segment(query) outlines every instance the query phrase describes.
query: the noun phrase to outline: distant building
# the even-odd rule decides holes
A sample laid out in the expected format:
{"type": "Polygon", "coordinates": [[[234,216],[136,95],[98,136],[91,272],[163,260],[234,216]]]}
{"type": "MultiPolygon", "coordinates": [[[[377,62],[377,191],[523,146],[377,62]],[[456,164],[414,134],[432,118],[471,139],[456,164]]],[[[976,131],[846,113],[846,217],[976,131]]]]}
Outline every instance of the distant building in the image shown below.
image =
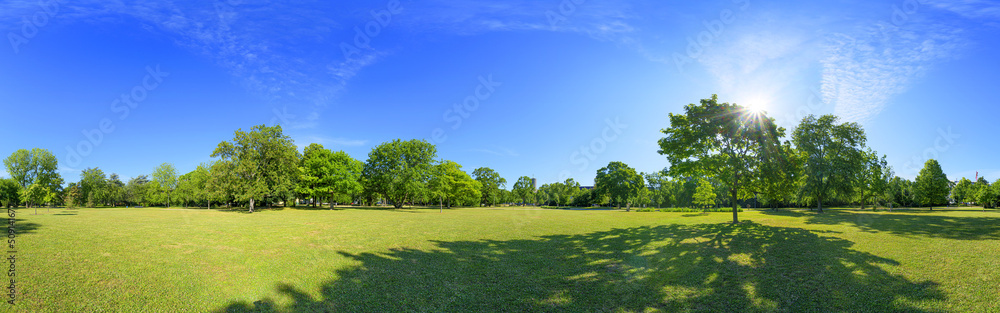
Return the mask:
{"type": "Polygon", "coordinates": [[[531,178],[531,186],[532,190],[537,190],[536,184],[537,182],[535,178],[531,178]]]}

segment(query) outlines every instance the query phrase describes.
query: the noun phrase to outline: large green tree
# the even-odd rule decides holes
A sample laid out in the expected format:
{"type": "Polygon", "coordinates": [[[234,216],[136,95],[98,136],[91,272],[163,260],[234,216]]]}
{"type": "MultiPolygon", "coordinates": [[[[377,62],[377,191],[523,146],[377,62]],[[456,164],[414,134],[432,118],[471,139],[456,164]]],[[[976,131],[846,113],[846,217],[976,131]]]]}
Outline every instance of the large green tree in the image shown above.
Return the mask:
{"type": "Polygon", "coordinates": [[[213,201],[225,202],[228,206],[233,197],[234,191],[233,186],[235,185],[232,177],[231,162],[223,160],[212,161],[208,166],[209,170],[209,175],[206,184],[206,189],[208,197],[213,201]]]}
{"type": "Polygon", "coordinates": [[[0,202],[3,206],[10,207],[15,206],[22,201],[20,199],[21,193],[20,191],[22,187],[13,179],[7,178],[0,178],[0,202]]]}
{"type": "Polygon", "coordinates": [[[522,206],[526,204],[530,197],[534,192],[531,185],[531,178],[527,176],[521,176],[515,183],[512,188],[512,192],[521,202],[522,206]]]}
{"type": "Polygon", "coordinates": [[[962,203],[971,202],[968,200],[972,199],[972,191],[973,182],[964,177],[963,176],[959,181],[952,189],[952,198],[958,203],[962,203]]]}
{"type": "Polygon", "coordinates": [[[371,150],[362,172],[364,187],[374,193],[382,196],[392,203],[395,208],[400,208],[408,201],[418,197],[426,192],[427,184],[431,176],[433,168],[433,162],[437,154],[436,147],[424,140],[415,140],[404,141],[397,139],[390,142],[382,143],[371,150]]]}
{"type": "Polygon", "coordinates": [[[699,104],[690,104],[685,107],[685,115],[670,113],[670,127],[660,131],[667,136],[659,140],[660,154],[665,155],[670,163],[669,174],[675,177],[685,176],[704,177],[712,177],[724,183],[728,190],[732,206],[733,222],[738,223],[737,199],[752,197],[752,191],[748,184],[752,183],[765,151],[779,149],[778,139],[783,135],[784,130],[776,126],[772,118],[767,117],[765,113],[748,109],[737,104],[719,103],[716,94],[709,99],[702,99],[699,104]]]}
{"type": "Polygon", "coordinates": [[[759,169],[754,172],[755,181],[751,187],[758,199],[768,205],[773,209],[777,208],[779,204],[785,204],[792,200],[796,191],[801,173],[802,159],[796,150],[792,147],[790,142],[786,141],[778,149],[762,151],[759,169]]]}
{"type": "MultiPolygon", "coordinates": [[[[148,204],[147,194],[148,194],[147,190],[150,186],[148,177],[145,175],[141,175],[131,178],[125,186],[125,196],[126,202],[135,205],[144,205],[148,204]]],[[[84,202],[86,198],[82,196],[82,191],[79,204],[84,202]]]]}
{"type": "Polygon", "coordinates": [[[815,201],[819,212],[823,212],[822,203],[830,198],[837,197],[848,199],[854,194],[857,183],[857,178],[864,169],[864,153],[863,149],[866,139],[864,131],[858,123],[838,123],[838,117],[831,115],[818,116],[810,115],[803,119],[793,134],[793,142],[803,158],[803,170],[802,191],[815,201]]]}
{"type": "Polygon", "coordinates": [[[918,205],[914,193],[913,182],[907,179],[901,178],[897,176],[892,179],[887,190],[886,197],[890,200],[892,204],[902,207],[910,207],[918,205]]]}
{"type": "Polygon", "coordinates": [[[934,206],[945,205],[948,201],[948,196],[950,192],[950,182],[944,173],[938,161],[934,159],[929,159],[919,173],[914,182],[914,189],[916,197],[921,204],[928,206],[931,211],[934,206]]]}
{"type": "Polygon", "coordinates": [[[438,198],[439,202],[447,203],[447,207],[451,208],[453,204],[468,205],[478,203],[481,199],[481,183],[473,178],[467,173],[461,170],[461,165],[455,162],[446,160],[436,165],[429,183],[432,194],[438,198]]]}
{"type": "Polygon", "coordinates": [[[350,202],[364,190],[360,180],[364,167],[364,163],[352,157],[344,151],[337,151],[332,153],[331,164],[332,165],[330,174],[333,178],[333,183],[330,189],[330,194],[334,199],[333,203],[342,202],[350,202]]]}
{"type": "Polygon", "coordinates": [[[674,202],[673,190],[674,188],[674,182],[667,176],[660,172],[653,172],[645,175],[645,179],[647,186],[651,189],[650,200],[657,208],[671,206],[674,202]]]}
{"type": "Polygon", "coordinates": [[[30,150],[20,149],[14,152],[3,161],[8,173],[15,182],[19,185],[22,196],[20,200],[24,201],[26,205],[30,207],[36,201],[44,201],[45,196],[41,196],[27,197],[28,188],[32,185],[38,185],[40,189],[31,193],[33,195],[48,195],[57,191],[62,183],[62,179],[57,171],[58,167],[58,162],[55,156],[49,150],[38,148],[34,148],[30,150]]]}
{"type": "Polygon", "coordinates": [[[108,184],[106,174],[99,168],[86,168],[80,172],[80,186],[82,199],[86,202],[88,206],[98,203],[102,203],[106,196],[107,188],[108,184]]]}
{"type": "MultiPolygon", "coordinates": [[[[994,208],[1000,207],[1000,178],[998,180],[992,183],[989,189],[990,189],[991,194],[986,197],[985,199],[989,200],[991,197],[992,201],[991,207],[994,208]]],[[[984,205],[984,209],[986,208],[984,205]]]]}
{"type": "Polygon", "coordinates": [[[211,208],[210,204],[211,198],[209,190],[207,186],[210,176],[210,165],[202,163],[198,165],[196,169],[179,177],[176,189],[174,193],[176,197],[184,200],[186,206],[192,201],[197,205],[202,203],[206,204],[206,208],[211,208]]]}
{"type": "Polygon", "coordinates": [[[308,195],[317,201],[313,202],[314,207],[321,198],[327,198],[332,210],[338,202],[350,202],[364,190],[360,180],[361,175],[365,164],[353,158],[343,151],[332,152],[319,144],[314,143],[306,148],[299,170],[300,174],[297,190],[298,193],[308,195]]]}
{"type": "Polygon", "coordinates": [[[481,187],[480,192],[482,198],[480,201],[481,204],[491,204],[495,206],[498,199],[500,190],[504,189],[507,182],[505,178],[501,177],[496,171],[488,167],[481,167],[474,170],[472,174],[479,183],[481,187]]]}
{"type": "Polygon", "coordinates": [[[516,196],[512,191],[504,189],[502,189],[498,192],[497,201],[498,203],[509,204],[514,202],[518,200],[516,196]]]}
{"type": "MultiPolygon", "coordinates": [[[[46,187],[39,183],[34,183],[25,188],[22,192],[22,196],[27,203],[41,203],[45,201],[45,197],[49,195],[48,191],[46,187]]],[[[37,206],[35,206],[35,214],[37,214],[37,206]]]]}
{"type": "Polygon", "coordinates": [[[862,210],[864,210],[866,201],[873,201],[873,209],[877,209],[878,197],[884,194],[888,187],[891,179],[895,175],[884,154],[880,159],[877,153],[869,149],[863,154],[863,162],[856,186],[862,210]]]}
{"type": "Polygon", "coordinates": [[[562,184],[562,191],[560,196],[559,205],[568,206],[581,192],[581,185],[572,178],[567,178],[562,184]]]}
{"type": "Polygon", "coordinates": [[[995,191],[995,186],[993,186],[983,177],[979,177],[971,188],[972,198],[976,203],[984,208],[992,208],[995,201],[998,195],[995,191]]]}
{"type": "Polygon", "coordinates": [[[539,187],[539,194],[543,196],[542,198],[553,203],[558,206],[565,206],[570,204],[575,196],[580,193],[580,184],[571,178],[567,178],[564,182],[557,182],[543,185],[539,187]]]}
{"type": "Polygon", "coordinates": [[[105,194],[109,203],[114,207],[119,203],[124,202],[125,198],[125,184],[121,180],[118,174],[112,173],[108,178],[106,182],[106,190],[105,194]]]}
{"type": "Polygon", "coordinates": [[[229,176],[232,181],[232,192],[237,201],[245,201],[249,203],[249,212],[253,212],[256,199],[262,199],[285,198],[294,191],[300,156],[293,140],[288,136],[284,134],[280,125],[272,126],[259,125],[251,128],[250,132],[245,132],[240,129],[235,132],[233,140],[221,142],[210,156],[219,158],[230,163],[229,176]]]}
{"type": "Polygon", "coordinates": [[[629,211],[631,205],[640,194],[640,190],[646,188],[644,179],[634,169],[619,161],[612,161],[605,167],[598,169],[595,180],[595,194],[601,196],[607,196],[620,209],[624,203],[629,211]]]}
{"type": "Polygon", "coordinates": [[[171,195],[176,188],[178,183],[178,178],[176,169],[172,163],[163,163],[156,167],[152,173],[153,180],[159,183],[162,192],[163,192],[166,199],[167,206],[169,207],[171,203],[171,195]]]}

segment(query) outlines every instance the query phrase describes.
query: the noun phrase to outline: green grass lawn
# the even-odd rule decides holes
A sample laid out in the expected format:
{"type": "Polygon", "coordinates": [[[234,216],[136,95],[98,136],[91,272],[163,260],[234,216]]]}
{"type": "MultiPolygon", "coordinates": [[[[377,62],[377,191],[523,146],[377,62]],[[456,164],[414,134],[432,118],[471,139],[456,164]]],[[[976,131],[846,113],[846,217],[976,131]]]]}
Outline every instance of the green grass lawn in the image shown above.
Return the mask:
{"type": "Polygon", "coordinates": [[[809,211],[741,212],[742,225],[730,225],[731,213],[680,213],[516,208],[439,210],[435,209],[371,210],[267,210],[251,214],[225,211],[152,208],[111,208],[68,210],[17,210],[16,273],[18,288],[17,305],[0,304],[4,311],[146,311],[150,312],[339,311],[611,311],[620,312],[679,311],[837,311],[1000,312],[1000,212],[992,210],[910,210],[874,213],[840,209],[818,214],[809,211]]]}

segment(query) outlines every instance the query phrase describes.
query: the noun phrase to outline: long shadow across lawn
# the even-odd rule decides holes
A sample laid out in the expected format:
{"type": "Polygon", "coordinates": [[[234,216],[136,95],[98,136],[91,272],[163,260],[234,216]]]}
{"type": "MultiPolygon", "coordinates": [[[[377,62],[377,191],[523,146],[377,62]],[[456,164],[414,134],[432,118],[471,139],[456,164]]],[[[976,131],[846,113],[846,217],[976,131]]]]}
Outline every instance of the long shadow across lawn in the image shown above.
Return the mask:
{"type": "Polygon", "coordinates": [[[852,242],[824,236],[803,229],[774,227],[746,222],[742,224],[671,225],[609,230],[580,235],[553,235],[534,240],[437,242],[437,250],[398,249],[383,253],[342,254],[360,262],[359,266],[337,270],[336,277],[322,285],[318,299],[293,286],[283,284],[276,286],[278,292],[294,303],[281,307],[274,299],[266,298],[251,303],[235,301],[217,311],[224,312],[295,312],[500,311],[644,311],[652,308],[670,311],[820,311],[924,311],[904,304],[903,299],[936,301],[946,299],[936,283],[929,281],[914,282],[883,270],[882,266],[898,265],[897,261],[850,249],[852,242]]]}
{"type": "Polygon", "coordinates": [[[822,224],[827,225],[850,224],[864,231],[875,232],[884,232],[904,236],[915,236],[964,240],[995,240],[1000,239],[1000,217],[990,217],[974,216],[962,217],[935,215],[923,213],[915,213],[911,211],[895,211],[891,212],[881,211],[876,213],[839,210],[828,210],[823,213],[788,211],[760,211],[764,214],[801,217],[806,219],[806,224],[822,224]]]}
{"type": "MultiPolygon", "coordinates": [[[[13,231],[15,235],[27,234],[36,232],[41,226],[41,224],[30,222],[25,221],[27,220],[15,218],[15,222],[14,224],[13,231]]],[[[8,234],[11,229],[9,227],[9,219],[4,219],[4,232],[8,234]]]]}

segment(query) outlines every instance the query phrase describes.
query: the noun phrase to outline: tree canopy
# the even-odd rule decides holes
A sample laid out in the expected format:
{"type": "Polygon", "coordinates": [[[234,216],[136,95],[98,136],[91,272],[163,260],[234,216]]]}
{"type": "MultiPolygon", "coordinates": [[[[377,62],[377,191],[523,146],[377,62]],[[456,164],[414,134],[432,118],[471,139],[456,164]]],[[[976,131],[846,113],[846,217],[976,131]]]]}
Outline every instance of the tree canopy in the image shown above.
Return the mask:
{"type": "MultiPolygon", "coordinates": [[[[299,178],[296,190],[299,194],[307,195],[315,199],[328,198],[331,208],[338,202],[350,202],[353,196],[360,193],[362,188],[359,180],[364,164],[342,151],[333,152],[314,142],[305,148],[299,167],[299,178]]],[[[314,207],[317,202],[313,202],[314,207]]]]}
{"type": "Polygon", "coordinates": [[[170,207],[170,197],[177,186],[178,182],[177,171],[173,164],[169,163],[163,163],[155,168],[152,174],[153,180],[159,184],[162,192],[166,199],[167,206],[170,207]]]}
{"type": "Polygon", "coordinates": [[[32,148],[31,150],[21,149],[14,152],[3,161],[7,171],[13,181],[19,185],[21,194],[18,198],[30,207],[32,203],[47,202],[56,198],[57,191],[61,190],[63,182],[61,175],[57,172],[58,162],[55,156],[48,150],[39,148],[32,148]],[[32,185],[36,185],[35,189],[28,190],[32,185]]]}
{"type": "Polygon", "coordinates": [[[973,182],[964,177],[963,176],[955,186],[952,191],[952,197],[956,202],[961,203],[970,202],[970,200],[974,198],[972,191],[973,182]]]}
{"type": "MultiPolygon", "coordinates": [[[[867,201],[877,202],[876,198],[880,195],[884,194],[887,189],[891,179],[895,175],[884,154],[880,159],[877,153],[869,149],[864,152],[861,166],[861,170],[857,179],[857,192],[861,206],[862,211],[867,201]]],[[[873,203],[873,207],[878,205],[873,203]]]]}
{"type": "Polygon", "coordinates": [[[440,201],[445,202],[450,209],[453,204],[469,205],[478,203],[481,199],[481,183],[473,179],[465,172],[461,170],[461,165],[455,162],[446,160],[439,163],[434,166],[434,173],[431,178],[429,184],[432,193],[436,195],[440,201]]]}
{"type": "Polygon", "coordinates": [[[480,192],[482,199],[479,201],[483,204],[490,204],[495,206],[498,199],[500,190],[504,188],[507,182],[505,178],[502,177],[492,169],[488,167],[482,167],[475,169],[472,173],[477,181],[480,183],[480,192]]]}
{"type": "Polygon", "coordinates": [[[300,157],[293,140],[283,133],[280,125],[272,126],[257,125],[251,128],[250,132],[245,132],[240,129],[235,132],[233,140],[221,142],[211,156],[219,157],[231,166],[229,170],[232,186],[232,192],[236,199],[243,201],[249,201],[249,211],[253,212],[255,200],[276,197],[287,197],[293,192],[298,171],[298,161],[300,157]]]}
{"type": "Polygon", "coordinates": [[[754,177],[752,173],[760,167],[761,162],[770,162],[765,157],[767,151],[776,151],[779,147],[778,138],[782,137],[784,130],[777,127],[772,118],[767,117],[765,113],[751,110],[737,104],[719,103],[716,94],[708,99],[702,99],[700,104],[690,104],[685,107],[685,114],[669,114],[670,127],[660,131],[667,136],[659,140],[660,154],[665,155],[670,163],[669,174],[675,176],[711,177],[723,182],[728,189],[732,204],[733,222],[738,223],[737,199],[752,197],[752,191],[748,184],[752,183],[754,177]]]}
{"type": "Polygon", "coordinates": [[[595,180],[595,188],[594,193],[599,196],[608,196],[620,209],[624,203],[630,211],[632,201],[640,195],[640,190],[646,188],[644,179],[634,169],[619,161],[612,161],[607,166],[598,170],[595,180]]]}
{"type": "Polygon", "coordinates": [[[515,183],[511,190],[514,195],[521,201],[522,206],[526,203],[531,195],[534,191],[531,185],[531,178],[527,176],[521,176],[515,183]]]}
{"type": "Polygon", "coordinates": [[[863,150],[866,140],[864,132],[860,125],[856,123],[844,123],[838,124],[838,117],[831,115],[824,115],[820,117],[809,115],[803,119],[793,134],[793,140],[803,159],[803,177],[802,186],[803,192],[816,201],[818,210],[822,212],[822,204],[824,200],[837,196],[847,198],[854,193],[857,185],[857,179],[864,170],[864,159],[865,155],[863,150]]]}
{"type": "Polygon", "coordinates": [[[363,180],[367,188],[373,192],[383,196],[392,203],[395,208],[401,208],[405,202],[419,196],[425,192],[432,173],[432,163],[437,155],[436,147],[424,140],[415,140],[404,141],[397,139],[390,142],[382,143],[372,149],[362,171],[363,180]]]}
{"type": "Polygon", "coordinates": [[[20,197],[20,191],[21,187],[14,179],[8,178],[0,178],[0,204],[8,207],[15,206],[21,202],[20,197]]]}
{"type": "Polygon", "coordinates": [[[948,201],[948,197],[951,190],[949,186],[950,182],[942,170],[940,165],[936,159],[929,159],[919,173],[914,183],[915,194],[919,202],[933,210],[934,206],[945,205],[948,201]]]}

